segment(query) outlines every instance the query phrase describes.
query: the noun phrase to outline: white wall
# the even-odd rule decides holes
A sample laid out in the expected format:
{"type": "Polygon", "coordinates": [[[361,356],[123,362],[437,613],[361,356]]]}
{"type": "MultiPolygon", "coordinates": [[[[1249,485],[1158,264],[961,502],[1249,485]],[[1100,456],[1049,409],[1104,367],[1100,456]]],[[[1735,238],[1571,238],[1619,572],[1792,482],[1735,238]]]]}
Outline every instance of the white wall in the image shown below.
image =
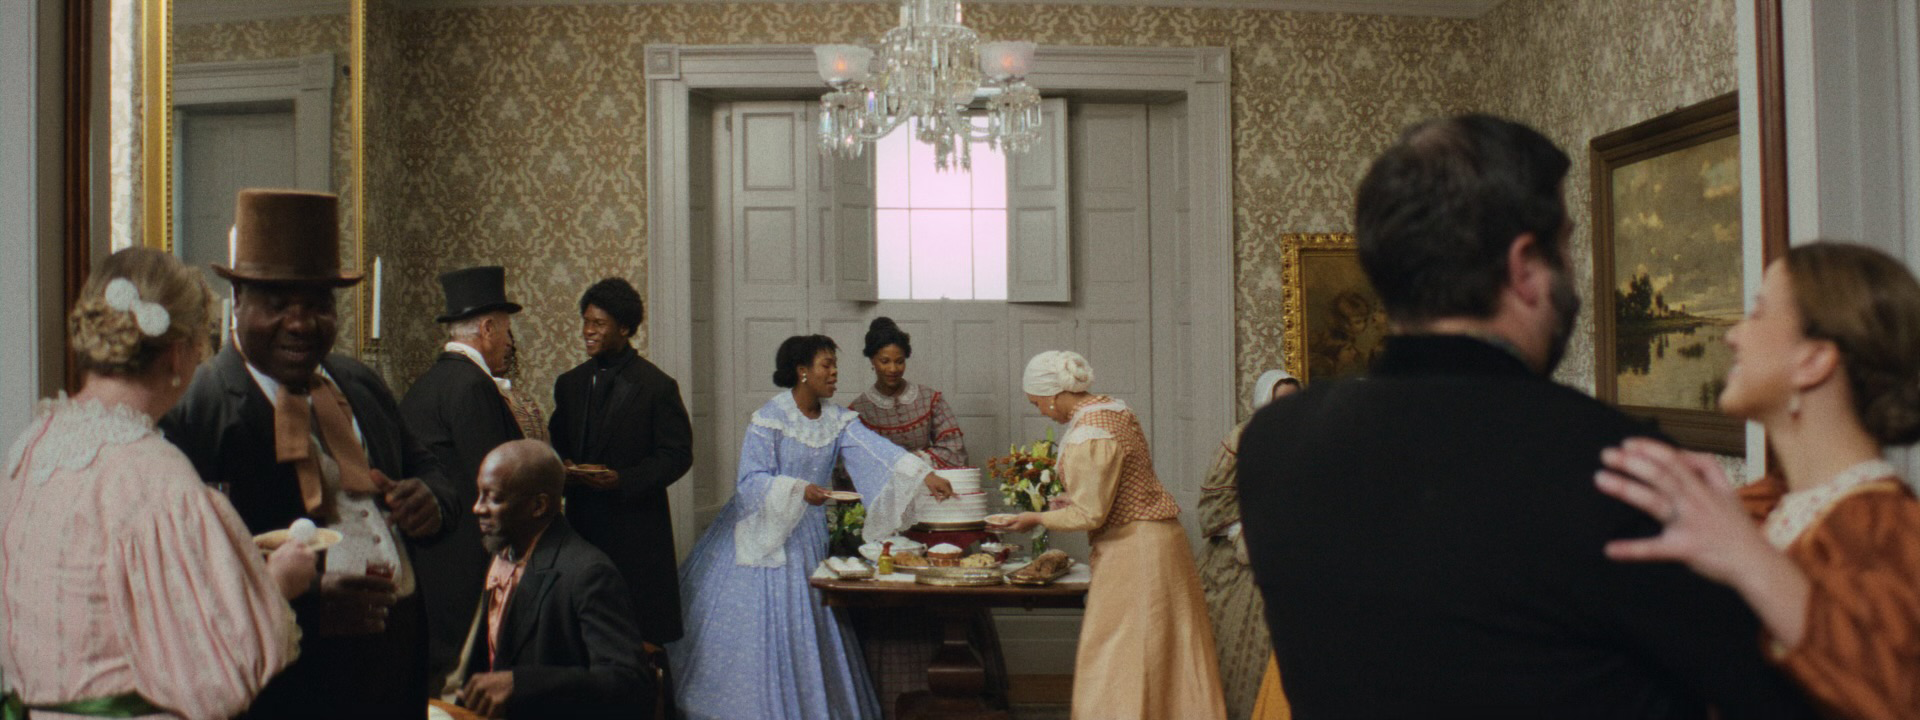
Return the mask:
{"type": "Polygon", "coordinates": [[[36,36],[44,10],[36,0],[0,0],[0,16],[8,19],[0,25],[0,339],[0,408],[0,443],[9,444],[30,417],[39,388],[37,309],[38,228],[42,219],[38,212],[35,158],[39,146],[36,135],[38,58],[52,50],[43,47],[36,36]]]}
{"type": "MultiPolygon", "coordinates": [[[[1909,268],[1920,270],[1920,5],[1880,0],[1784,0],[1783,11],[1788,151],[1789,237],[1796,244],[1824,238],[1874,245],[1905,261],[1909,268]]],[[[1920,453],[1894,452],[1894,463],[1906,466],[1909,480],[1920,480],[1920,453]]]]}

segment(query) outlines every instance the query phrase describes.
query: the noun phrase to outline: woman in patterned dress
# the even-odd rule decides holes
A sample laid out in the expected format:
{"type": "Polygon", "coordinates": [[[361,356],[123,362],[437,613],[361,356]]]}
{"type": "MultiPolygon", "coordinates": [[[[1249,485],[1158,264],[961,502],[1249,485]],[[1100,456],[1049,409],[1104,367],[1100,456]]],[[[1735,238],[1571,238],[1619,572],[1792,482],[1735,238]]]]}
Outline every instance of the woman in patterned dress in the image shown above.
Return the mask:
{"type": "MultiPolygon", "coordinates": [[[[870,361],[876,382],[847,405],[870,430],[928,461],[936,470],[968,466],[964,437],[946,401],[939,392],[904,377],[912,351],[911,338],[891,318],[875,317],[864,337],[863,355],[870,361]]],[[[884,717],[894,719],[900,695],[929,690],[926,673],[942,640],[942,626],[929,614],[909,608],[853,609],[848,613],[861,642],[884,717]]],[[[974,639],[983,646],[998,643],[990,613],[982,609],[973,627],[974,639]]],[[[1004,670],[989,666],[989,694],[1004,695],[1004,670]]],[[[848,486],[843,472],[836,477],[836,486],[848,486]]]]}
{"type": "Polygon", "coordinates": [[[1772,658],[1799,681],[1826,716],[1871,719],[1912,718],[1920,708],[1920,503],[1881,453],[1920,439],[1920,283],[1894,258],[1864,246],[1822,242],[1795,247],[1768,269],[1750,314],[1726,335],[1735,359],[1719,401],[1727,413],[1763,424],[1782,473],[1735,491],[1711,456],[1678,452],[1660,443],[1641,439],[1604,452],[1599,488],[1663,521],[1658,537],[1610,542],[1607,555],[1621,561],[1680,561],[1739,592],[1761,618],[1772,658]]]}
{"type": "Polygon", "coordinates": [[[942,394],[922,384],[907,381],[904,376],[912,350],[910,336],[888,317],[878,317],[872,321],[864,338],[863,354],[869,359],[876,377],[876,382],[847,405],[856,412],[867,427],[904,448],[927,459],[936,469],[967,467],[968,460],[963,434],[942,394]]]}
{"type": "Polygon", "coordinates": [[[287,600],[303,593],[316,577],[315,556],[299,543],[287,543],[264,562],[246,527],[225,497],[202,483],[188,459],[155,430],[156,419],[178,401],[208,348],[211,296],[199,274],[163,252],[135,247],[109,256],[83,289],[69,320],[70,343],[86,378],[78,395],[47,401],[11,449],[0,486],[0,675],[4,675],[10,712],[30,711],[35,718],[78,716],[220,718],[240,714],[271,678],[296,658],[300,633],[287,600]]]}
{"type": "Polygon", "coordinates": [[[1136,417],[1125,404],[1109,396],[1088,393],[1094,372],[1083,357],[1070,351],[1046,351],[1035,356],[1026,367],[1022,384],[1029,401],[1046,417],[1068,425],[1060,442],[1058,469],[1069,503],[1048,512],[1023,512],[995,530],[1021,532],[1043,525],[1051,531],[1088,531],[1092,546],[1091,580],[1075,664],[1071,717],[1088,720],[1162,719],[1217,720],[1226,717],[1212,629],[1187,540],[1177,519],[1179,507],[1154,474],[1147,441],[1136,417]]]}
{"type": "Polygon", "coordinates": [[[853,638],[808,584],[808,576],[825,557],[827,532],[823,508],[836,462],[844,462],[867,505],[866,539],[887,538],[905,526],[911,501],[925,489],[941,500],[952,495],[951,486],[923,460],[866,429],[853,412],[830,402],[837,385],[836,347],[829,337],[814,335],[788,338],[776,355],[775,385],[785,388],[754,413],[742,447],[735,493],[694,547],[681,569],[686,634],[669,645],[678,708],[691,720],[863,719],[881,715],[853,638]]]}
{"type": "MultiPolygon", "coordinates": [[[[1237,448],[1244,421],[1224,439],[1213,468],[1202,488],[1198,508],[1205,545],[1198,564],[1219,649],[1220,667],[1229,717],[1283,720],[1290,716],[1280,690],[1264,688],[1263,677],[1273,654],[1260,596],[1254,585],[1241,532],[1237,479],[1237,448]],[[1268,712],[1255,716],[1256,698],[1267,698],[1261,707],[1268,712]]],[[[1283,370],[1267,370],[1256,380],[1251,403],[1255,411],[1276,398],[1300,389],[1299,381],[1283,370]]]]}

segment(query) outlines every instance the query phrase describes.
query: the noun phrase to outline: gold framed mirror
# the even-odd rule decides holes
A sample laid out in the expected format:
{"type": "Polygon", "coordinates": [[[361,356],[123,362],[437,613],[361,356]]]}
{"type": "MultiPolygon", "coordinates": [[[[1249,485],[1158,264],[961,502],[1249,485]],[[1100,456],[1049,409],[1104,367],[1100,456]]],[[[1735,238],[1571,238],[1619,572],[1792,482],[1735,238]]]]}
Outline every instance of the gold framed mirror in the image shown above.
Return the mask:
{"type": "MultiPolygon", "coordinates": [[[[138,204],[141,243],[174,253],[195,266],[229,262],[234,193],[241,187],[286,187],[331,192],[341,196],[341,263],[372,277],[364,227],[364,139],[367,0],[139,0],[140,186],[126,202],[138,204]]],[[[340,351],[351,352],[366,348],[370,283],[362,283],[340,306],[340,351]]],[[[229,293],[225,282],[211,282],[219,294],[229,293]]]]}

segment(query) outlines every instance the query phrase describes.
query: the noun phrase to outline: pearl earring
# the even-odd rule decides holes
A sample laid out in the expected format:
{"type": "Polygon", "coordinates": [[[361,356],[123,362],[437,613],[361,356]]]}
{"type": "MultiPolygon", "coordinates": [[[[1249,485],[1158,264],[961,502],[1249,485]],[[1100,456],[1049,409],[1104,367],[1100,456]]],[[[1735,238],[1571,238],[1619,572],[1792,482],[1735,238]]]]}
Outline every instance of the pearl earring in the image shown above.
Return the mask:
{"type": "Polygon", "coordinates": [[[179,388],[183,383],[183,379],[177,375],[172,377],[170,383],[172,388],[179,388]]]}
{"type": "Polygon", "coordinates": [[[803,373],[800,378],[801,383],[807,382],[807,376],[803,373]]]}
{"type": "Polygon", "coordinates": [[[1802,397],[1801,392],[1797,391],[1790,397],[1787,408],[1791,418],[1798,419],[1801,413],[1802,405],[1802,397]]]}
{"type": "Polygon", "coordinates": [[[1055,406],[1055,402],[1053,399],[1049,399],[1047,413],[1050,414],[1054,411],[1055,406]]]}

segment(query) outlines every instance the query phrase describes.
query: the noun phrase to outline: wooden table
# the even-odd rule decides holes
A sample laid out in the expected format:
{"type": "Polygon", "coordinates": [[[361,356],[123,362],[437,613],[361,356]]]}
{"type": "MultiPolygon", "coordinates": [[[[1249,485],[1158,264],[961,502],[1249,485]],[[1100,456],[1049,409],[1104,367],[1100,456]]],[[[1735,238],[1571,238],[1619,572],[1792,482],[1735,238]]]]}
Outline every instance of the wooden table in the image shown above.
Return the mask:
{"type": "Polygon", "coordinates": [[[946,587],[880,580],[841,580],[815,576],[810,581],[828,607],[920,608],[935,616],[943,626],[943,639],[927,672],[929,692],[903,694],[896,707],[898,720],[1010,720],[1007,710],[993,707],[985,700],[986,674],[980,651],[969,640],[969,627],[976,611],[992,608],[1085,608],[1087,582],[1062,582],[1040,587],[1005,585],[974,587],[946,587]]]}

